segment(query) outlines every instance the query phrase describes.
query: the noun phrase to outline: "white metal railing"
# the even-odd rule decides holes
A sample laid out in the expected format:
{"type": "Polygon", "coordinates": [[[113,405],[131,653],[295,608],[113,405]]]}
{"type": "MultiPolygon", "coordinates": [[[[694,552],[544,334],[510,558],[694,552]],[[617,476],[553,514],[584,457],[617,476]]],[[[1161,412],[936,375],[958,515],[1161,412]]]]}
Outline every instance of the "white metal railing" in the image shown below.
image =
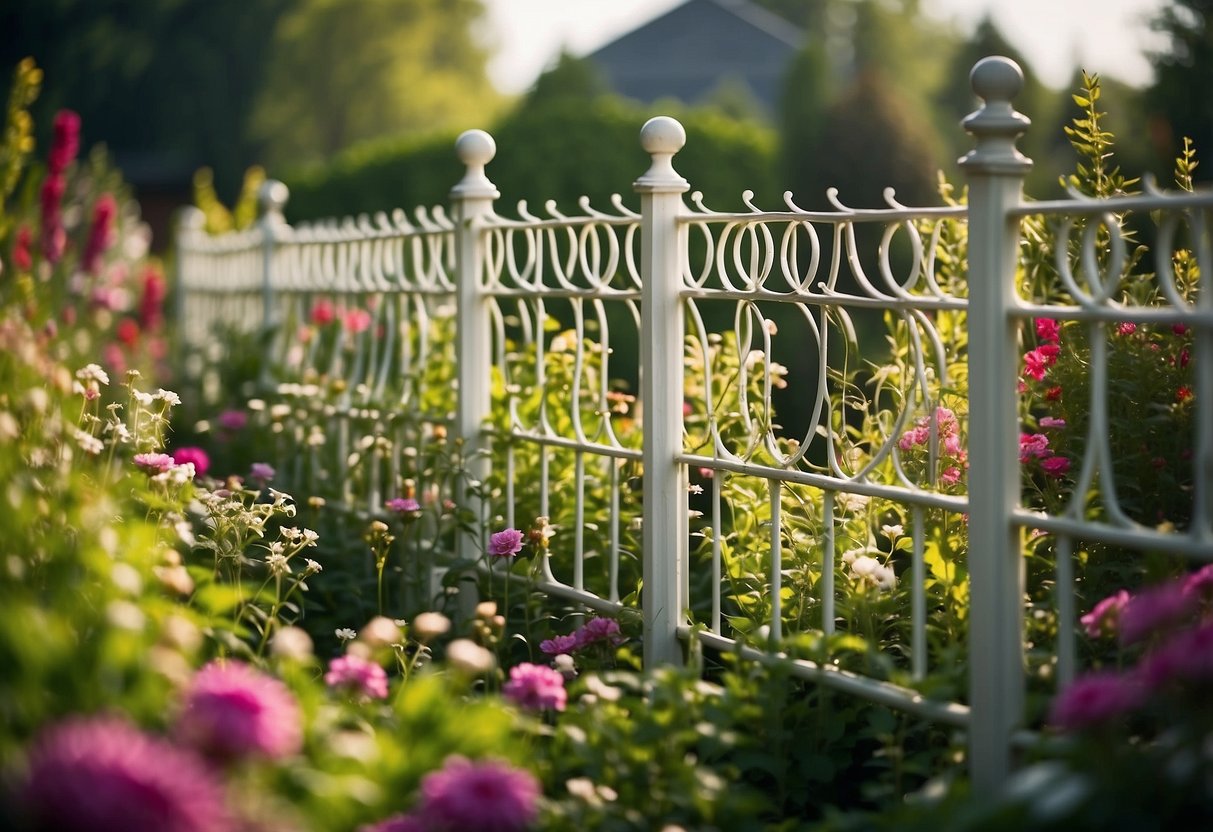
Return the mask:
{"type": "MultiPolygon", "coordinates": [[[[1213,561],[1213,194],[1158,193],[1104,200],[1024,201],[1021,182],[1030,164],[1014,147],[1029,121],[1011,107],[1023,76],[1010,60],[990,57],[975,65],[971,80],[984,105],[964,121],[976,144],[963,161],[968,205],[909,209],[888,196],[888,209],[807,212],[787,198],[784,209],[718,213],[707,208],[673,166],[686,134],[673,118],[652,118],[640,133],[653,164],[634,184],[639,212],[615,199],[608,213],[581,202],[578,213],[498,215],[496,189],[484,172],[496,149],[487,133],[469,130],[455,147],[468,172],[451,192],[451,216],[437,209],[293,229],[281,220],[285,193],[273,183],[263,195],[266,216],[255,231],[208,239],[188,216],[178,237],[182,333],[190,352],[206,352],[215,321],[273,336],[270,352],[294,376],[276,392],[288,406],[332,419],[321,437],[295,428],[295,473],[344,483],[347,507],[374,513],[402,477],[401,453],[423,456],[449,432],[460,441],[464,477],[440,485],[485,521],[521,524],[516,505],[565,518],[556,551],[543,562],[540,589],[599,610],[620,611],[633,586],[621,577],[639,561],[646,664],[681,662],[687,640],[789,665],[795,674],[968,731],[974,787],[989,792],[1006,778],[1024,714],[1024,533],[1039,529],[1057,536],[1058,677],[1064,682],[1075,673],[1073,547],[1086,539],[1213,561]],[[785,604],[796,604],[801,626],[831,635],[840,619],[839,562],[873,525],[864,505],[897,506],[909,529],[909,668],[912,681],[931,674],[925,529],[928,511],[967,522],[969,684],[965,703],[936,701],[902,686],[784,653],[785,604]],[[1192,520],[1184,530],[1155,530],[1128,519],[1104,480],[1106,518],[1092,521],[1086,505],[1095,478],[1113,466],[1107,438],[1106,326],[1121,321],[1179,325],[1193,330],[1194,403],[1192,520]],[[1053,514],[1026,510],[1021,499],[1017,387],[1022,325],[1035,317],[1084,321],[1091,342],[1090,425],[1068,508],[1053,514]],[[910,374],[878,442],[859,447],[847,439],[850,389],[836,367],[839,343],[857,339],[852,316],[884,311],[905,326],[910,374]],[[737,484],[759,484],[767,500],[755,527],[765,537],[765,639],[728,623],[730,569],[722,549],[731,518],[723,493],[737,484]],[[1123,246],[1113,215],[1128,210],[1153,213],[1161,230],[1156,253],[1163,305],[1127,306],[1115,298],[1123,246]],[[1016,274],[1021,222],[1029,216],[1060,224],[1057,264],[1069,301],[1020,297],[1016,274]],[[782,354],[809,355],[803,424],[785,428],[771,424],[773,389],[790,379],[775,359],[782,354]],[[1181,297],[1170,276],[1175,230],[1184,224],[1202,281],[1194,302],[1181,297]],[[967,227],[967,277],[946,286],[935,279],[949,223],[967,227]],[[938,328],[941,315],[967,315],[967,363],[956,365],[938,328]],[[942,408],[951,366],[963,366],[962,428],[951,427],[942,408]],[[957,431],[967,435],[968,482],[940,466],[957,431]],[[736,383],[726,391],[713,386],[712,369],[727,349],[737,351],[736,383]],[[913,469],[897,440],[921,425],[928,464],[913,469]],[[691,532],[707,542],[706,579],[691,566],[691,532]],[[1105,227],[1114,262],[1102,268],[1093,244],[1096,224],[1105,227]],[[710,483],[691,526],[692,477],[710,483]],[[311,324],[324,309],[351,319],[328,329],[311,324]],[[1087,219],[1080,246],[1066,244],[1073,221],[1087,219]],[[875,261],[861,249],[869,229],[879,230],[875,261]],[[908,273],[894,274],[897,247],[910,251],[908,273]],[[428,376],[442,357],[456,378],[428,376]],[[814,581],[790,573],[810,561],[814,581]],[[693,627],[687,613],[696,603],[706,610],[693,627]],[[494,446],[504,470],[488,467],[494,446]]],[[[481,539],[458,538],[464,557],[484,550],[481,539]]]]}

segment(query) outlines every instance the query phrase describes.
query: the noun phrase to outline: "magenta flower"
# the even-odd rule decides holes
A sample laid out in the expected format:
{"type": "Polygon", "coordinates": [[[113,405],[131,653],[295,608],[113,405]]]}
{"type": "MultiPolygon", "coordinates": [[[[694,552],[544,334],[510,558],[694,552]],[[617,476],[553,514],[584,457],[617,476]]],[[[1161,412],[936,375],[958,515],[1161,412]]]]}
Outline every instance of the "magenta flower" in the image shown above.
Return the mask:
{"type": "Polygon", "coordinates": [[[465,832],[470,829],[479,832],[519,832],[526,829],[536,817],[540,785],[530,773],[501,762],[489,760],[474,762],[458,756],[449,757],[441,770],[427,774],[421,782],[420,818],[431,832],[465,832]]]}
{"type": "Polygon", "coordinates": [[[264,485],[273,479],[276,473],[275,469],[268,464],[259,462],[251,464],[249,475],[249,479],[256,481],[264,485]]]}
{"type": "Polygon", "coordinates": [[[511,527],[490,535],[489,548],[489,554],[498,557],[507,557],[515,555],[521,550],[524,539],[524,533],[511,527]]]}
{"type": "Polygon", "coordinates": [[[510,679],[502,686],[502,695],[523,708],[531,710],[550,710],[564,711],[567,701],[567,693],[564,687],[564,678],[562,674],[547,666],[528,663],[522,663],[510,669],[510,679]]]}
{"type": "Polygon", "coordinates": [[[359,308],[355,308],[347,311],[344,316],[343,323],[346,331],[352,334],[358,334],[368,329],[372,322],[372,317],[369,311],[359,308]]]}
{"type": "Polygon", "coordinates": [[[74,717],[45,730],[30,752],[27,774],[17,793],[35,832],[132,832],[149,829],[158,832],[226,832],[235,828],[226,810],[223,788],[207,765],[193,753],[148,735],[121,719],[106,717],[74,717]]]}
{"type": "Polygon", "coordinates": [[[396,814],[373,824],[360,826],[357,832],[430,832],[419,818],[402,814],[396,814]]]}
{"type": "Polygon", "coordinates": [[[1019,442],[1019,458],[1021,463],[1028,463],[1031,459],[1048,456],[1049,452],[1048,448],[1049,440],[1045,434],[1021,434],[1019,442]]]}
{"type": "Polygon", "coordinates": [[[78,114],[73,111],[64,109],[57,112],[53,124],[53,138],[47,161],[48,172],[53,175],[62,174],[78,154],[81,120],[78,114]]]}
{"type": "Polygon", "coordinates": [[[1133,676],[1109,672],[1098,672],[1085,675],[1075,680],[1054,699],[1049,720],[1054,726],[1067,731],[1077,730],[1101,724],[1128,714],[1145,702],[1146,690],[1140,679],[1133,676]]]}
{"type": "Polygon", "coordinates": [[[1023,355],[1026,375],[1038,381],[1043,380],[1048,368],[1055,363],[1058,349],[1056,345],[1045,344],[1023,355]]]}
{"type": "Polygon", "coordinates": [[[1041,340],[1046,342],[1057,343],[1060,339],[1060,325],[1056,320],[1044,318],[1037,318],[1033,320],[1037,337],[1041,340]]]}
{"type": "Polygon", "coordinates": [[[187,463],[193,463],[196,476],[201,477],[205,476],[210,467],[209,455],[201,448],[190,446],[174,449],[172,458],[177,465],[183,465],[187,463]]]}
{"type": "Polygon", "coordinates": [[[113,196],[107,193],[101,195],[94,205],[92,223],[81,261],[81,266],[86,273],[97,275],[101,269],[103,255],[113,245],[114,231],[114,219],[117,212],[117,204],[113,196]]]}
{"type": "Polygon", "coordinates": [[[385,699],[388,695],[388,680],[384,669],[378,664],[354,655],[347,655],[332,660],[324,679],[328,687],[344,689],[371,699],[385,699]]]}
{"type": "Polygon", "coordinates": [[[1196,600],[1192,595],[1185,593],[1182,583],[1172,582],[1151,587],[1132,597],[1120,612],[1118,626],[1121,644],[1128,645],[1141,641],[1155,632],[1177,623],[1190,616],[1194,609],[1196,600]]]}
{"type": "Polygon", "coordinates": [[[940,481],[945,485],[954,485],[960,481],[963,472],[958,468],[954,466],[944,469],[940,474],[940,481]]]}
{"type": "Polygon", "coordinates": [[[196,673],[185,695],[183,705],[176,721],[176,736],[209,756],[224,761],[252,755],[280,758],[296,753],[302,746],[301,715],[293,695],[282,682],[238,661],[212,661],[196,673]]]}
{"type": "Polygon", "coordinates": [[[1118,617],[1130,600],[1130,594],[1123,589],[1097,603],[1094,608],[1080,619],[1086,633],[1089,637],[1096,638],[1102,635],[1109,635],[1115,633],[1118,617]]]}
{"type": "Polygon", "coordinates": [[[1175,682],[1207,682],[1213,680],[1213,623],[1207,623],[1200,627],[1180,632],[1161,647],[1143,659],[1140,672],[1151,687],[1156,688],[1175,682]]]}
{"type": "Polygon", "coordinates": [[[1052,477],[1057,478],[1064,476],[1069,470],[1071,466],[1071,462],[1068,458],[1061,456],[1053,456],[1042,460],[1041,465],[1046,474],[1052,477]]]}
{"type": "Polygon", "coordinates": [[[1185,593],[1206,599],[1213,598],[1213,564],[1209,564],[1184,578],[1183,588],[1185,593]]]}
{"type": "Polygon", "coordinates": [[[390,511],[400,514],[409,514],[421,511],[420,503],[415,498],[395,498],[385,503],[385,507],[390,511]]]}
{"type": "Polygon", "coordinates": [[[602,641],[617,643],[622,640],[618,622],[613,619],[600,617],[594,617],[589,620],[580,628],[574,634],[580,648],[602,641]]]}
{"type": "Polygon", "coordinates": [[[174,457],[163,453],[140,453],[133,457],[134,464],[142,470],[150,474],[164,473],[172,468],[177,464],[174,457]]]}
{"type": "Polygon", "coordinates": [[[1067,423],[1064,419],[1052,417],[1043,417],[1038,420],[1039,427],[1047,429],[1064,429],[1067,423]]]}
{"type": "Polygon", "coordinates": [[[216,422],[221,429],[231,432],[236,432],[242,430],[247,426],[249,417],[245,411],[233,409],[229,409],[221,412],[216,418],[216,422]]]}
{"type": "Polygon", "coordinates": [[[568,654],[576,650],[580,646],[575,634],[569,634],[567,635],[557,635],[550,639],[545,640],[540,643],[540,649],[543,653],[553,656],[563,654],[568,654]]]}
{"type": "Polygon", "coordinates": [[[1123,336],[1133,335],[1137,329],[1137,325],[1132,322],[1122,322],[1116,325],[1116,332],[1123,336]]]}

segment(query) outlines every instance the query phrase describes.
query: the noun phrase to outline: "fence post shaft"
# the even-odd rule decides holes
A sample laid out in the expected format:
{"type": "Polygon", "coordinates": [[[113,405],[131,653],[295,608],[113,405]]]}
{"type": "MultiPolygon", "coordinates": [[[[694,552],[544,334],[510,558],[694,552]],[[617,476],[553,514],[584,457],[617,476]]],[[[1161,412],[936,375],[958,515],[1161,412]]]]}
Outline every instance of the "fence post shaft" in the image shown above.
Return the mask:
{"type": "Polygon", "coordinates": [[[265,180],[258,192],[258,199],[261,210],[259,225],[262,231],[263,260],[262,271],[262,316],[259,347],[262,355],[261,370],[258,383],[263,388],[268,387],[272,379],[270,364],[270,344],[273,332],[278,323],[274,292],[275,256],[278,242],[288,227],[283,214],[283,210],[289,198],[289,190],[285,184],[276,180],[265,180]]]}
{"type": "MultiPolygon", "coordinates": [[[[195,256],[198,240],[205,235],[205,215],[199,208],[190,205],[181,209],[176,218],[176,252],[173,274],[173,310],[178,336],[175,343],[174,366],[181,372],[186,371],[186,359],[202,344],[192,343],[190,339],[195,328],[189,322],[190,307],[187,284],[194,270],[190,267],[195,256]]],[[[204,331],[212,322],[208,321],[204,331]]],[[[194,315],[199,313],[195,308],[194,315]]]]}
{"type": "Polygon", "coordinates": [[[670,117],[655,117],[644,124],[640,135],[642,147],[653,157],[650,169],[633,184],[641,199],[641,375],[640,394],[643,410],[643,514],[642,537],[644,661],[647,668],[684,661],[677,633],[686,604],[683,593],[687,538],[687,510],[685,477],[674,457],[682,451],[684,322],[680,288],[682,281],[681,234],[677,219],[683,208],[681,196],[690,186],[672,167],[672,158],[687,141],[682,125],[670,117]]]}
{"type": "MultiPolygon", "coordinates": [[[[489,473],[489,462],[482,432],[483,424],[491,410],[491,330],[486,297],[481,289],[480,278],[484,255],[477,219],[493,213],[493,202],[501,195],[485,174],[484,167],[495,155],[496,145],[489,133],[479,130],[467,130],[456,140],[456,153],[467,169],[463,178],[450,192],[455,221],[455,264],[457,401],[456,432],[461,445],[467,478],[478,483],[484,483],[489,473]]],[[[486,520],[483,503],[477,498],[471,482],[465,482],[456,499],[474,512],[478,534],[484,535],[483,525],[486,520]]],[[[481,555],[480,541],[462,533],[457,539],[457,558],[475,559],[481,555]]]]}
{"type": "Polygon", "coordinates": [[[969,262],[968,353],[969,405],[969,495],[968,550],[970,590],[968,650],[971,721],[969,733],[969,768],[975,793],[992,795],[1012,771],[1011,736],[1022,720],[1024,693],[1023,652],[1023,605],[1024,581],[1020,534],[1010,516],[1020,502],[1017,395],[1018,361],[1018,322],[1010,315],[1017,303],[1015,276],[1020,219],[1009,212],[1021,204],[1023,180],[1032,163],[1014,145],[1031,122],[1010,105],[1023,86],[1023,73],[1011,59],[991,56],[978,62],[970,73],[972,88],[983,100],[982,108],[965,118],[963,126],[975,139],[975,148],[960,161],[968,181],[969,262]]]}

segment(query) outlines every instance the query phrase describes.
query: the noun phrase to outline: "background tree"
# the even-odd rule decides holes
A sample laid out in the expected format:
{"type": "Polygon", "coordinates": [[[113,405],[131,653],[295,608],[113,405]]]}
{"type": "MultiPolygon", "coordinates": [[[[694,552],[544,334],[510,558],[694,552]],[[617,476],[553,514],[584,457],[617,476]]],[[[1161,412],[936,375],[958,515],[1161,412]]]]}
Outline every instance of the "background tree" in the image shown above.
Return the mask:
{"type": "MultiPolygon", "coordinates": [[[[1152,28],[1165,34],[1169,40],[1169,48],[1149,56],[1155,72],[1155,80],[1146,93],[1147,106],[1151,115],[1151,139],[1160,161],[1160,174],[1169,171],[1186,135],[1193,140],[1199,154],[1213,154],[1213,100],[1208,86],[1213,79],[1213,0],[1173,0],[1173,5],[1164,9],[1152,23],[1152,28]]],[[[1196,168],[1194,179],[1213,182],[1213,164],[1205,163],[1196,168]]]]}
{"type": "Polygon", "coordinates": [[[270,53],[270,70],[258,97],[252,123],[253,135],[265,143],[270,167],[327,158],[352,144],[373,138],[481,125],[490,119],[502,103],[485,75],[486,52],[472,37],[470,27],[483,11],[480,0],[296,0],[292,8],[278,20],[270,53]]]}

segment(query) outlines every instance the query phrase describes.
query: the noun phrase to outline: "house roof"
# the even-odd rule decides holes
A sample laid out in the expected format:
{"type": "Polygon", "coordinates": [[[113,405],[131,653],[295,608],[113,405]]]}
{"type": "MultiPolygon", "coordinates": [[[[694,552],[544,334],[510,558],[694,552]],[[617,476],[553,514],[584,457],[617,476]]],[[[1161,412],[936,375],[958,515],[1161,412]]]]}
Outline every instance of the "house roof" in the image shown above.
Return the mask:
{"type": "Polygon", "coordinates": [[[805,32],[782,18],[746,0],[689,0],[588,55],[614,91],[627,97],[647,102],[670,97],[689,103],[698,103],[726,84],[744,84],[768,113],[776,112],[784,76],[791,59],[804,43],[805,32]]]}

